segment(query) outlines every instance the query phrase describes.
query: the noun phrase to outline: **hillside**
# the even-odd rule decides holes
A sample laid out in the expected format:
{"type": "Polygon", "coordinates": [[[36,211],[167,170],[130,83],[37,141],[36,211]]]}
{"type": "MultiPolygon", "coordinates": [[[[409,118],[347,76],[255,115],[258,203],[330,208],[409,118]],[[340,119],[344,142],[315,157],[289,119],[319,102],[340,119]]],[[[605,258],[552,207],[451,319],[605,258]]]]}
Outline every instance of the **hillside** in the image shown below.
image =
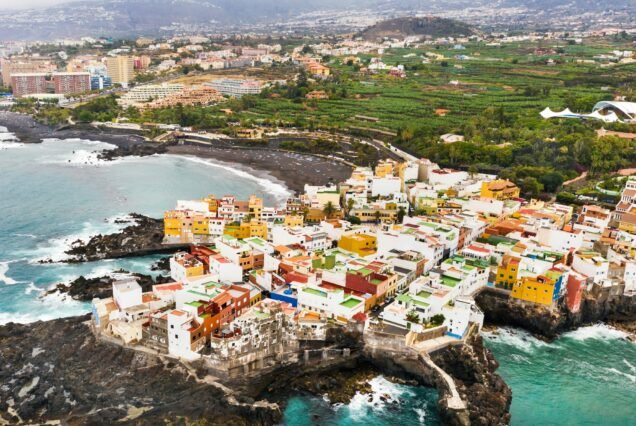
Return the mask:
{"type": "Polygon", "coordinates": [[[441,37],[447,37],[468,36],[476,33],[473,27],[465,23],[453,20],[436,17],[425,17],[419,18],[407,17],[405,18],[398,18],[380,22],[361,31],[358,36],[368,41],[376,41],[388,38],[402,39],[408,36],[421,36],[434,38],[441,37]]]}

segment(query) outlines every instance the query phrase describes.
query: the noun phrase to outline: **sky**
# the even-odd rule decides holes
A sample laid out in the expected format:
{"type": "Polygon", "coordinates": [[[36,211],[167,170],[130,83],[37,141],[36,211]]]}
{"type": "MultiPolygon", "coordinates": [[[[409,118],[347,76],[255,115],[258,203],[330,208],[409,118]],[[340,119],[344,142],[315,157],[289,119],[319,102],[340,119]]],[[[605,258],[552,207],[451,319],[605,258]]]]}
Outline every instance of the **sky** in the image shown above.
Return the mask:
{"type": "Polygon", "coordinates": [[[0,0],[0,9],[23,9],[28,8],[49,6],[70,1],[71,0],[0,0]]]}

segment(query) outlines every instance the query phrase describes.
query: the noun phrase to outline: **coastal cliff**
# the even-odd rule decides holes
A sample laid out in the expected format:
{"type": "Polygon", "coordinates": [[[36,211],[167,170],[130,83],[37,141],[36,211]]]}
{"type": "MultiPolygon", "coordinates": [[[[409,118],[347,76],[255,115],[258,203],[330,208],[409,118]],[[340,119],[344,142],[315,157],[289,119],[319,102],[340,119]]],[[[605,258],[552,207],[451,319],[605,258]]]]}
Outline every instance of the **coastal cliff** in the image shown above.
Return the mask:
{"type": "Polygon", "coordinates": [[[553,308],[537,304],[522,303],[496,291],[487,289],[480,293],[475,299],[478,306],[484,312],[486,323],[494,325],[520,327],[536,335],[552,340],[562,333],[586,325],[602,322],[608,322],[614,326],[634,332],[634,323],[636,319],[636,296],[628,296],[620,294],[609,289],[597,289],[587,293],[582,298],[579,311],[575,313],[570,312],[566,307],[561,304],[553,308]]]}

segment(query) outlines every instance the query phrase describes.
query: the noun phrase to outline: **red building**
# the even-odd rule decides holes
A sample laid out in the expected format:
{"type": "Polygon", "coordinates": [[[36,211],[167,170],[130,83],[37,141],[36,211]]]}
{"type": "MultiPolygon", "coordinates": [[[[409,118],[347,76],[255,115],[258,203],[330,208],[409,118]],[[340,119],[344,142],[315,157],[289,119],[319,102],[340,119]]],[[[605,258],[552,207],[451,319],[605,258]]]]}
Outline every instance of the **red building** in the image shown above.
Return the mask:
{"type": "Polygon", "coordinates": [[[582,298],[583,291],[586,287],[586,277],[573,271],[571,271],[568,277],[567,286],[566,303],[568,308],[570,312],[575,313],[579,311],[582,298]]]}
{"type": "Polygon", "coordinates": [[[91,90],[90,73],[74,72],[66,72],[64,73],[53,73],[52,77],[54,90],[55,94],[78,94],[87,92],[91,90]]]}
{"type": "Polygon", "coordinates": [[[27,95],[47,93],[47,73],[17,73],[11,75],[11,86],[15,97],[22,97],[27,95]]]}

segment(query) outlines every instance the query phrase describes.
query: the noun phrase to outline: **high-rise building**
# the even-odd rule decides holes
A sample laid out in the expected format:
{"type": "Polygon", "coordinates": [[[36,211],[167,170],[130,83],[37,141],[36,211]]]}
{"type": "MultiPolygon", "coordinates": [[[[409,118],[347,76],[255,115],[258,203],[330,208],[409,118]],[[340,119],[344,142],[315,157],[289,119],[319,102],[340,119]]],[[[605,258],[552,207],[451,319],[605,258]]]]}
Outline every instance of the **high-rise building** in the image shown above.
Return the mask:
{"type": "Polygon", "coordinates": [[[52,77],[54,90],[55,94],[77,94],[87,92],[91,90],[90,74],[87,72],[62,72],[58,73],[53,73],[52,77]]]}
{"type": "Polygon", "coordinates": [[[48,74],[44,73],[13,73],[11,76],[11,86],[15,97],[20,97],[33,94],[47,93],[47,78],[48,74]]]}
{"type": "Polygon", "coordinates": [[[111,79],[113,84],[120,84],[123,86],[127,86],[130,81],[134,78],[134,58],[127,56],[119,56],[115,57],[110,57],[106,59],[107,70],[107,74],[111,79]]]}
{"type": "Polygon", "coordinates": [[[4,86],[8,86],[12,84],[11,78],[13,74],[22,74],[45,73],[52,72],[56,69],[55,65],[46,60],[27,60],[29,61],[11,59],[2,61],[2,82],[4,86]]]}

